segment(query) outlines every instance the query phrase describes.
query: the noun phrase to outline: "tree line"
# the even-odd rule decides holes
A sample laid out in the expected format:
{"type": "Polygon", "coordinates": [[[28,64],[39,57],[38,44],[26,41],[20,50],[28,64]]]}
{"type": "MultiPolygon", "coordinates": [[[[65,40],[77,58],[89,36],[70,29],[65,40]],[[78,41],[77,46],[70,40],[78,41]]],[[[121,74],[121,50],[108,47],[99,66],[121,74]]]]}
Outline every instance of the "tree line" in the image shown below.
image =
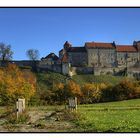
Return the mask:
{"type": "Polygon", "coordinates": [[[89,104],[103,102],[118,101],[132,99],[140,98],[140,83],[139,81],[131,80],[127,78],[126,78],[122,80],[122,81],[115,85],[113,85],[105,83],[86,83],[82,85],[77,84],[77,83],[72,80],[70,80],[66,83],[54,83],[54,88],[48,89],[46,89],[43,87],[38,91],[39,95],[38,97],[40,105],[41,104],[63,104],[67,102],[69,97],[77,97],[79,105],[80,104],[89,104]]]}
{"type": "MultiPolygon", "coordinates": [[[[6,66],[8,62],[8,61],[12,60],[14,52],[12,51],[11,46],[12,45],[7,45],[3,43],[0,43],[0,54],[1,66],[6,66]]],[[[26,51],[26,53],[27,57],[31,60],[33,65],[32,66],[32,70],[36,72],[37,70],[36,60],[40,59],[39,58],[39,51],[35,49],[30,49],[26,51]]]]}
{"type": "MultiPolygon", "coordinates": [[[[105,83],[86,83],[82,85],[80,85],[75,82],[71,79],[65,83],[59,82],[52,82],[49,89],[48,90],[48,85],[41,86],[43,85],[38,82],[40,82],[37,76],[37,74],[32,72],[28,70],[20,69],[17,65],[13,64],[8,64],[7,66],[3,67],[0,68],[0,105],[15,104],[15,101],[19,98],[25,98],[32,106],[32,103],[36,105],[39,103],[40,105],[51,104],[65,104],[68,100],[69,97],[77,97],[79,105],[80,104],[89,104],[101,102],[119,101],[123,100],[140,98],[140,82],[135,80],[133,80],[126,78],[122,80],[122,81],[115,85],[113,85],[105,83]],[[34,99],[34,103],[33,102],[34,99]]],[[[46,82],[44,77],[43,82],[46,82]]],[[[47,80],[51,81],[51,78],[47,80]]]]}

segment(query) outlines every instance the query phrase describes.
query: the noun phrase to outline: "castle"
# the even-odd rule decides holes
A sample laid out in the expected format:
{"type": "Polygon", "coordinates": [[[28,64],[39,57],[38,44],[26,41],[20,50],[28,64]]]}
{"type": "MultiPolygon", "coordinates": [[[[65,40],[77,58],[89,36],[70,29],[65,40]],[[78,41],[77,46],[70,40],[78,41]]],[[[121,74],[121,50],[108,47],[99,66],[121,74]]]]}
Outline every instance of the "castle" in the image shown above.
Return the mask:
{"type": "Polygon", "coordinates": [[[117,69],[122,69],[127,67],[131,67],[139,63],[140,61],[140,41],[135,41],[134,40],[133,45],[118,45],[114,42],[110,43],[98,42],[87,42],[82,46],[72,46],[67,40],[64,44],[63,48],[59,51],[59,57],[57,56],[53,53],[51,53],[47,56],[45,58],[41,58],[41,60],[39,66],[41,68],[46,68],[46,69],[62,73],[66,75],[73,75],[77,73],[93,73],[96,75],[100,75],[101,73],[105,73],[109,72],[114,73],[112,72],[119,70],[117,69]]]}
{"type": "MultiPolygon", "coordinates": [[[[134,41],[132,45],[118,45],[114,42],[110,43],[100,42],[87,42],[82,46],[72,46],[72,44],[67,41],[63,44],[63,48],[59,51],[59,56],[53,53],[51,53],[45,57],[42,57],[41,60],[36,60],[36,64],[38,72],[39,71],[52,71],[60,73],[71,76],[77,74],[88,74],[101,75],[106,74],[117,75],[121,75],[122,72],[128,75],[136,78],[140,80],[140,41],[134,41]]],[[[29,68],[34,66],[32,60],[12,60],[8,62],[10,63],[14,63],[21,67],[25,68],[29,68]]],[[[0,62],[0,66],[2,66],[1,61],[0,62]]]]}

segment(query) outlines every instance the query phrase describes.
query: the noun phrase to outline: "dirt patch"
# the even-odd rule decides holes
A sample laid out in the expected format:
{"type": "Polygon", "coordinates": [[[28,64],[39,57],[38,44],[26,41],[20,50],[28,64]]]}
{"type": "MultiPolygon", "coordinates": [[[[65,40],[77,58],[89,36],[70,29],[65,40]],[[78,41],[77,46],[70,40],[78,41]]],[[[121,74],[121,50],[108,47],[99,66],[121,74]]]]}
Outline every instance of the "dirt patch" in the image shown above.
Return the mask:
{"type": "Polygon", "coordinates": [[[0,132],[68,132],[74,129],[75,127],[74,123],[73,123],[70,121],[65,119],[64,112],[58,111],[47,111],[49,112],[41,111],[29,111],[28,113],[30,117],[30,120],[24,124],[5,124],[6,119],[0,119],[0,132]]]}

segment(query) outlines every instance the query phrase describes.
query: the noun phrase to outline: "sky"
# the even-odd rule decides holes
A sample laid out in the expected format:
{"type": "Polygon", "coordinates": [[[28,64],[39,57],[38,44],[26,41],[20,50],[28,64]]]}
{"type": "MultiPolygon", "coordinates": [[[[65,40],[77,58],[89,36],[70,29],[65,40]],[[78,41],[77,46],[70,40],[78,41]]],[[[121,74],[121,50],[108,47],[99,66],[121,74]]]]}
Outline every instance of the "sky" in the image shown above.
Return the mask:
{"type": "Polygon", "coordinates": [[[58,55],[59,50],[61,50],[65,41],[69,41],[73,46],[84,46],[85,42],[89,42],[93,41],[98,42],[111,42],[115,41],[116,43],[121,45],[126,44],[133,44],[134,39],[136,41],[140,40],[140,8],[0,8],[0,41],[8,45],[10,44],[12,49],[14,53],[13,58],[15,60],[27,60],[26,51],[30,49],[37,49],[40,54],[40,58],[45,56],[52,52],[58,55]]]}

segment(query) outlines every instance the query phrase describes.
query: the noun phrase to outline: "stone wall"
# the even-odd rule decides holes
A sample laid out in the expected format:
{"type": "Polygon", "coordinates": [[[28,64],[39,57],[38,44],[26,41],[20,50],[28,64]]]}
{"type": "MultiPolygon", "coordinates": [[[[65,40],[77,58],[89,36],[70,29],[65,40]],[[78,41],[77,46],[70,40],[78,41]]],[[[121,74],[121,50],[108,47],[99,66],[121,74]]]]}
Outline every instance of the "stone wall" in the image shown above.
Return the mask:
{"type": "Polygon", "coordinates": [[[69,75],[70,69],[70,64],[68,63],[62,63],[62,74],[67,75],[69,75]]]}
{"type": "MultiPolygon", "coordinates": [[[[139,58],[139,53],[135,52],[129,52],[131,53],[127,53],[127,62],[128,66],[132,66],[138,62],[139,58]]],[[[122,66],[126,67],[126,52],[117,52],[117,58],[118,66],[122,66]]]]}
{"type": "Polygon", "coordinates": [[[68,52],[69,64],[70,62],[72,66],[87,66],[87,52],[68,52]]]}
{"type": "Polygon", "coordinates": [[[136,67],[132,67],[128,68],[127,75],[128,73],[128,77],[132,77],[138,80],[140,80],[140,66],[136,67]]]}
{"type": "Polygon", "coordinates": [[[91,67],[71,67],[70,73],[72,74],[70,75],[83,74],[93,74],[93,68],[91,67]]]}
{"type": "Polygon", "coordinates": [[[97,48],[93,49],[87,49],[88,55],[88,66],[90,67],[94,66],[92,67],[99,67],[97,66],[104,67],[108,67],[115,66],[116,59],[115,54],[115,49],[100,49],[97,48]]]}
{"type": "Polygon", "coordinates": [[[60,64],[57,64],[53,65],[53,71],[56,72],[61,73],[62,71],[62,65],[60,64]]]}
{"type": "Polygon", "coordinates": [[[60,73],[62,72],[62,68],[61,65],[57,64],[53,64],[55,65],[39,65],[38,70],[41,71],[52,71],[60,73]]]}
{"type": "Polygon", "coordinates": [[[134,78],[138,80],[140,80],[140,71],[128,71],[127,75],[128,73],[128,77],[134,78]]]}
{"type": "Polygon", "coordinates": [[[111,75],[116,75],[114,74],[120,71],[120,69],[116,68],[94,68],[94,75],[108,75],[106,74],[111,75]]]}

